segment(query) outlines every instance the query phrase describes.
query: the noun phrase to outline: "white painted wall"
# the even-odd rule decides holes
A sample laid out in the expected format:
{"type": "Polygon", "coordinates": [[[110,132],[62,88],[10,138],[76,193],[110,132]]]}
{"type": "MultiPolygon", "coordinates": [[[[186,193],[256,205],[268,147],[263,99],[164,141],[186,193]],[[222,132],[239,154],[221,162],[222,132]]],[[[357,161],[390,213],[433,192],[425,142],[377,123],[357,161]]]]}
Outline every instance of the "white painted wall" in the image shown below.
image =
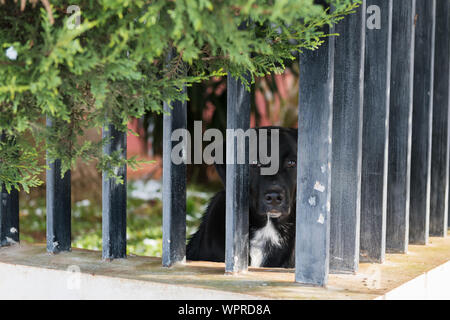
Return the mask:
{"type": "Polygon", "coordinates": [[[199,288],[185,287],[177,285],[165,284],[119,278],[94,275],[75,272],[78,270],[66,271],[0,263],[0,300],[9,299],[59,299],[63,300],[70,299],[102,299],[106,300],[125,299],[160,299],[207,300],[248,299],[253,300],[255,297],[245,295],[199,288]]]}
{"type": "Polygon", "coordinates": [[[450,262],[448,262],[436,268],[435,268],[389,292],[379,298],[385,300],[450,300],[450,262]]]}

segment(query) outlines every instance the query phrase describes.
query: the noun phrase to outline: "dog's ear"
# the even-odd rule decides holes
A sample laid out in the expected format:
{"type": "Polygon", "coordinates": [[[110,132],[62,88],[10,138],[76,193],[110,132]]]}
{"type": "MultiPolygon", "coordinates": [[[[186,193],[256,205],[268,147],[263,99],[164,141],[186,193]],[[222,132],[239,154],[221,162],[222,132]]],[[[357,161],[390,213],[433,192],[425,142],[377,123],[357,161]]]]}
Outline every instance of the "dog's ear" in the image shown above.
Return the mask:
{"type": "Polygon", "coordinates": [[[289,128],[289,131],[288,131],[291,136],[292,136],[295,141],[299,140],[298,139],[298,129],[296,128],[289,128]]]}
{"type": "Polygon", "coordinates": [[[328,8],[329,8],[330,5],[329,4],[326,0],[314,0],[314,4],[319,5],[321,5],[325,8],[323,9],[328,8]]]}
{"type": "Polygon", "coordinates": [[[219,156],[219,158],[221,163],[214,162],[214,165],[217,172],[221,180],[224,187],[226,187],[226,142],[224,139],[221,144],[219,146],[222,150],[222,155],[221,160],[219,156]]]}
{"type": "Polygon", "coordinates": [[[215,163],[215,167],[218,174],[219,175],[222,182],[225,188],[226,184],[226,164],[219,164],[215,163]]]}

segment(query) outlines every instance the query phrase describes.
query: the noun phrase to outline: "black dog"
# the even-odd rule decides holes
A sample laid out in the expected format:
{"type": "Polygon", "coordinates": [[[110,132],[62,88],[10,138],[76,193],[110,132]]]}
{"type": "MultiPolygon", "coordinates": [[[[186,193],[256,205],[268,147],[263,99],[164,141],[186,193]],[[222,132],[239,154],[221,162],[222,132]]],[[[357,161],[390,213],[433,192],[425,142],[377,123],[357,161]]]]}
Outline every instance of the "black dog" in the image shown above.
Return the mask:
{"type": "MultiPolygon", "coordinates": [[[[297,148],[297,129],[292,129],[269,127],[268,133],[270,150],[270,129],[279,129],[279,169],[277,174],[270,176],[261,174],[261,165],[255,163],[250,166],[249,233],[250,241],[249,260],[250,266],[261,267],[278,267],[289,268],[294,267],[295,227],[296,203],[296,170],[297,148]]],[[[204,215],[199,229],[191,238],[187,247],[187,259],[209,261],[223,262],[225,254],[225,216],[226,198],[225,191],[221,191],[213,197],[204,215]]],[[[219,174],[225,183],[225,165],[216,165],[219,174]]],[[[256,129],[258,139],[260,134],[260,129],[256,129]]]]}

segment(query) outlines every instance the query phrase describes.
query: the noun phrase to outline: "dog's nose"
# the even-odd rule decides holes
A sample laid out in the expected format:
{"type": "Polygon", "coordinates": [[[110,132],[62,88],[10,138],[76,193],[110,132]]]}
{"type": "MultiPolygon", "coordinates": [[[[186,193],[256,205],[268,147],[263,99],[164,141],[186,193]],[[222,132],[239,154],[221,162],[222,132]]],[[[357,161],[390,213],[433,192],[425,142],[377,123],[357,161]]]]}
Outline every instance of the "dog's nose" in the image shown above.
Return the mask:
{"type": "Polygon", "coordinates": [[[283,202],[284,198],[282,194],[278,192],[267,192],[265,195],[264,199],[267,205],[279,205],[283,202]]]}

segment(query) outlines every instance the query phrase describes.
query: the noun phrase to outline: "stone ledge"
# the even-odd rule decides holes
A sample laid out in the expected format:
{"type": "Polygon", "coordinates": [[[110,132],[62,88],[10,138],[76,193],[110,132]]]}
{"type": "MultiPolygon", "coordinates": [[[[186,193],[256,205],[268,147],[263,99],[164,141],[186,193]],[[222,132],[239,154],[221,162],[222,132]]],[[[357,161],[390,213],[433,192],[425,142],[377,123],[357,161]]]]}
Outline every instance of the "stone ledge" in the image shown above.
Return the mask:
{"type": "Polygon", "coordinates": [[[375,264],[361,263],[359,272],[355,275],[330,274],[328,288],[305,287],[295,283],[293,270],[251,268],[247,273],[238,275],[225,275],[223,263],[191,262],[168,269],[161,267],[161,258],[132,256],[126,259],[109,262],[101,260],[101,252],[74,249],[72,252],[53,255],[47,253],[44,245],[19,245],[0,249],[0,299],[200,299],[379,299],[423,299],[427,298],[450,299],[450,240],[446,238],[430,238],[430,246],[410,246],[408,255],[387,254],[386,263],[381,265],[375,264]],[[82,271],[75,274],[66,270],[82,271]]]}

